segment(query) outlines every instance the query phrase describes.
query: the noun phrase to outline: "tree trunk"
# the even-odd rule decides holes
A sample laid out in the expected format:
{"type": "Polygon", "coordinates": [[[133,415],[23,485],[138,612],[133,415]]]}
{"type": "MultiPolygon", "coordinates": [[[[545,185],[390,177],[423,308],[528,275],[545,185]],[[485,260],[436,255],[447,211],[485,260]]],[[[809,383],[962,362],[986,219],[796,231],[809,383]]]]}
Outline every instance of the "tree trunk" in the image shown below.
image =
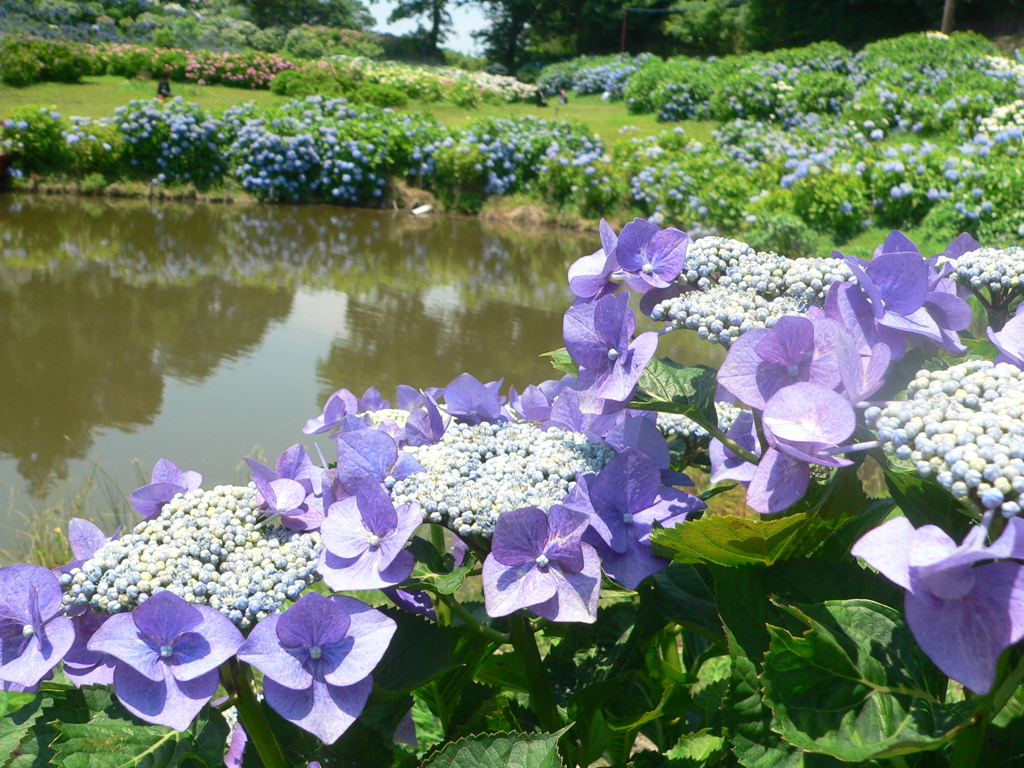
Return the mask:
{"type": "Polygon", "coordinates": [[[941,32],[948,35],[954,30],[955,22],[956,0],[944,0],[944,6],[941,27],[941,32]]]}
{"type": "Polygon", "coordinates": [[[433,0],[432,6],[431,27],[428,39],[431,55],[437,57],[439,54],[439,44],[440,29],[442,22],[442,4],[445,0],[433,0]]]}

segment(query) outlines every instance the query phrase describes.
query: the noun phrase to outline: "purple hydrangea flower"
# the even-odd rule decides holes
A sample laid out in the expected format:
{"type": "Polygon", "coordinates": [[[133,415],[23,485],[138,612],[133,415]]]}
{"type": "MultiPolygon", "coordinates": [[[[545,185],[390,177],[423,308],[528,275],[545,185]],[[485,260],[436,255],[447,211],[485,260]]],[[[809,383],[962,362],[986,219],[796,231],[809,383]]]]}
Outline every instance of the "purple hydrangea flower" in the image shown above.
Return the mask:
{"type": "Polygon", "coordinates": [[[590,392],[592,398],[580,398],[580,409],[588,413],[601,413],[600,401],[624,403],[630,400],[644,368],[654,355],[658,344],[656,332],[644,332],[631,342],[631,337],[636,325],[635,317],[628,305],[628,295],[620,294],[573,306],[566,312],[563,323],[563,336],[567,350],[580,367],[578,390],[590,392]]]}
{"type": "Polygon", "coordinates": [[[363,709],[372,688],[372,671],[384,654],[396,629],[395,621],[350,596],[326,597],[309,592],[283,613],[269,616],[258,623],[238,651],[238,658],[264,673],[264,693],[267,703],[284,718],[312,733],[325,743],[335,742],[355,720],[363,709]]]}
{"type": "Polygon", "coordinates": [[[68,542],[72,551],[73,558],[66,564],[53,569],[55,574],[69,573],[73,569],[81,567],[84,562],[92,557],[95,552],[118,536],[120,532],[120,526],[110,538],[104,534],[100,528],[90,521],[80,518],[72,518],[68,525],[68,542]]]}
{"type": "Polygon", "coordinates": [[[328,399],[320,416],[309,420],[303,430],[305,434],[315,434],[322,433],[341,426],[346,418],[389,407],[389,403],[382,398],[378,390],[374,387],[369,387],[361,398],[355,396],[350,390],[343,388],[333,393],[328,399]]]}
{"type": "Polygon", "coordinates": [[[29,689],[37,685],[67,653],[75,640],[75,630],[71,619],[61,615],[62,591],[56,577],[49,569],[33,564],[18,564],[0,568],[0,680],[29,689]]]}
{"type": "Polygon", "coordinates": [[[606,220],[602,219],[599,228],[602,248],[593,254],[580,258],[569,267],[568,276],[570,291],[581,300],[589,301],[617,292],[621,286],[611,278],[618,268],[616,257],[616,247],[618,238],[606,220]]]}
{"type": "Polygon", "coordinates": [[[560,505],[553,505],[548,513],[532,506],[504,512],[497,520],[492,540],[492,550],[483,564],[483,582],[486,612],[491,617],[505,616],[524,607],[544,618],[554,621],[591,623],[595,621],[601,578],[599,557],[592,546],[581,541],[588,524],[587,515],[560,505]]]}
{"type": "Polygon", "coordinates": [[[482,423],[493,423],[510,420],[502,406],[504,401],[498,394],[503,381],[491,382],[484,384],[468,373],[463,373],[454,379],[444,390],[445,409],[456,421],[463,424],[474,425],[482,423]]]}
{"type": "MultiPolygon", "coordinates": [[[[728,479],[747,484],[753,479],[757,467],[736,454],[718,439],[712,439],[709,446],[709,453],[712,469],[710,477],[711,482],[718,483],[728,479]]],[[[757,456],[761,455],[762,449],[757,437],[753,413],[749,411],[742,411],[727,432],[727,436],[737,443],[740,447],[757,456]]]]}
{"type": "Polygon", "coordinates": [[[422,521],[422,513],[418,504],[408,504],[395,508],[386,489],[377,482],[367,478],[354,485],[355,495],[332,504],[321,527],[323,547],[318,568],[328,586],[339,591],[379,588],[393,586],[408,578],[414,565],[414,558],[404,547],[422,521]]]}
{"type": "Polygon", "coordinates": [[[113,678],[115,694],[129,711],[146,721],[184,731],[216,691],[219,680],[218,666],[233,656],[243,642],[242,634],[224,615],[209,606],[191,604],[167,590],[153,595],[129,614],[115,614],[96,630],[87,644],[89,650],[107,654],[116,659],[113,678]]]}
{"type": "Polygon", "coordinates": [[[953,351],[964,351],[956,332],[967,327],[970,322],[970,308],[957,296],[954,284],[932,270],[915,245],[901,232],[893,231],[876,251],[871,262],[865,264],[861,259],[845,258],[854,275],[860,294],[858,298],[852,283],[844,287],[834,283],[826,302],[826,310],[830,316],[841,321],[846,317],[848,326],[859,325],[870,347],[880,340],[890,346],[891,360],[898,360],[906,349],[906,334],[915,334],[931,340],[941,347],[953,351]],[[847,305],[840,309],[835,302],[840,301],[847,305]],[[828,302],[833,292],[837,295],[833,302],[828,302]]]}
{"type": "Polygon", "coordinates": [[[754,329],[740,336],[731,346],[718,374],[718,383],[731,394],[749,407],[761,410],[769,398],[784,387],[797,382],[810,381],[834,390],[840,383],[841,378],[837,348],[841,342],[837,331],[838,325],[826,320],[813,321],[800,316],[785,316],[780,318],[772,329],[754,329]]]}
{"type": "Polygon", "coordinates": [[[987,694],[994,684],[998,660],[1004,650],[1024,638],[1024,569],[1020,564],[1003,559],[1024,557],[1024,519],[1010,518],[1002,535],[990,546],[985,546],[986,530],[982,525],[972,529],[959,546],[937,526],[927,525],[917,529],[904,517],[898,517],[868,532],[853,547],[852,552],[905,590],[904,612],[909,626],[922,650],[944,673],[978,694],[987,694]]]}
{"type": "Polygon", "coordinates": [[[589,513],[590,528],[583,537],[585,541],[594,545],[600,557],[605,572],[628,589],[634,589],[647,577],[667,567],[669,561],[653,554],[650,537],[654,523],[669,528],[688,519],[693,513],[706,508],[706,504],[696,497],[680,490],[662,485],[659,469],[649,457],[632,448],[627,448],[604,467],[598,475],[579,478],[576,491],[566,499],[566,505],[589,513]]]}
{"type": "Polygon", "coordinates": [[[297,444],[286,449],[279,458],[274,470],[250,458],[244,459],[252,471],[251,477],[259,492],[257,502],[266,505],[279,514],[285,527],[303,530],[316,530],[324,517],[318,499],[322,493],[322,470],[314,465],[305,448],[297,444]]]}
{"type": "Polygon", "coordinates": [[[643,219],[636,218],[631,222],[626,224],[619,236],[616,251],[616,257],[626,285],[638,293],[643,294],[653,289],[668,289],[685,267],[687,250],[690,240],[686,233],[674,228],[662,230],[656,225],[643,219]]]}
{"type": "Polygon", "coordinates": [[[428,395],[424,394],[422,400],[415,408],[411,409],[400,438],[400,444],[415,446],[431,445],[437,443],[445,433],[449,422],[442,414],[435,399],[428,395]]]}
{"type": "Polygon", "coordinates": [[[202,482],[202,477],[198,472],[192,471],[183,472],[172,462],[166,459],[159,459],[154,467],[151,478],[151,483],[136,490],[129,497],[132,507],[146,519],[158,515],[166,503],[173,499],[175,495],[187,493],[198,489],[202,482]]]}
{"type": "Polygon", "coordinates": [[[425,471],[412,455],[401,450],[395,440],[385,432],[375,429],[362,429],[349,432],[341,432],[336,435],[337,453],[337,477],[341,484],[351,493],[353,488],[364,478],[371,478],[380,483],[390,477],[401,480],[414,473],[425,471]]]}
{"type": "Polygon", "coordinates": [[[767,401],[763,414],[764,434],[769,446],[758,464],[747,490],[747,505],[764,515],[784,510],[801,499],[810,484],[810,463],[832,467],[847,466],[851,461],[836,455],[840,444],[852,434],[856,425],[856,415],[850,403],[842,396],[818,384],[802,382],[785,387],[767,401]]]}

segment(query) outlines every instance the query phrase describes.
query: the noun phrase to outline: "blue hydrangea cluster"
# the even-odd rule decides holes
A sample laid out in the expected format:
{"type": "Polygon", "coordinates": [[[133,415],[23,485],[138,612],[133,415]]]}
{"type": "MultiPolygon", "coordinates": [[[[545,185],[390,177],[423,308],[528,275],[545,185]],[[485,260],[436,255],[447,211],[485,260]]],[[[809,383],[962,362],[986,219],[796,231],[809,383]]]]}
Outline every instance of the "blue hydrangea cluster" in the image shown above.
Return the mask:
{"type": "Polygon", "coordinates": [[[498,518],[505,512],[527,506],[545,509],[563,501],[575,485],[577,474],[598,473],[616,454],[607,444],[591,440],[582,434],[554,427],[543,430],[527,422],[484,423],[473,425],[451,425],[438,443],[425,446],[404,447],[424,468],[426,472],[413,474],[392,484],[389,490],[395,505],[417,502],[423,510],[424,522],[440,523],[464,536],[491,537],[498,518]]]}
{"type": "Polygon", "coordinates": [[[318,578],[315,569],[320,552],[320,535],[266,524],[267,511],[257,503],[255,488],[225,485],[179,494],[165,505],[159,515],[137,524],[132,531],[98,549],[85,562],[61,576],[65,604],[89,606],[94,611],[112,613],[130,611],[153,595],[167,590],[191,604],[207,605],[221,612],[243,630],[280,609],[287,600],[296,600],[303,590],[318,578]]]}
{"type": "Polygon", "coordinates": [[[572,164],[582,157],[581,164],[591,164],[603,155],[603,144],[597,136],[588,134],[582,125],[564,121],[549,121],[532,117],[515,119],[488,119],[475,123],[459,136],[446,138],[440,147],[448,151],[477,157],[475,170],[484,177],[484,193],[504,195],[528,189],[531,182],[543,174],[548,161],[563,157],[572,164]]]}
{"type": "Polygon", "coordinates": [[[208,117],[196,104],[186,104],[180,97],[165,105],[159,105],[154,101],[134,100],[126,107],[115,110],[116,120],[123,135],[125,159],[141,173],[154,173],[154,183],[174,181],[188,181],[200,184],[207,184],[222,177],[227,171],[228,161],[223,152],[225,146],[221,121],[208,117]]]}

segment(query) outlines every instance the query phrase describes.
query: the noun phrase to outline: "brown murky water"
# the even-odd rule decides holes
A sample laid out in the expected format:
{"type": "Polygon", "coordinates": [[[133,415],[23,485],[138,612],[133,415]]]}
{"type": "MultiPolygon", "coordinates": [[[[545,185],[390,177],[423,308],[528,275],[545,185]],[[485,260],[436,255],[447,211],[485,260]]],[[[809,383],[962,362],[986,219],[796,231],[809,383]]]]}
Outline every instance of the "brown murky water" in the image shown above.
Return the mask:
{"type": "MultiPolygon", "coordinates": [[[[491,227],[476,220],[321,207],[178,204],[0,195],[0,483],[43,494],[58,480],[82,478],[100,469],[126,494],[138,486],[138,466],[147,474],[160,456],[203,473],[207,485],[244,480],[241,457],[260,452],[271,458],[295,442],[313,443],[300,430],[332,391],[343,386],[359,392],[374,384],[389,398],[398,383],[440,387],[465,370],[485,381],[500,378],[519,387],[557,375],[539,354],[561,346],[561,317],[571,300],[564,274],[571,261],[597,247],[596,235],[491,227]]],[[[679,361],[718,363],[721,351],[676,333],[662,349],[679,361]]],[[[10,522],[4,505],[0,503],[0,522],[10,522]]]]}

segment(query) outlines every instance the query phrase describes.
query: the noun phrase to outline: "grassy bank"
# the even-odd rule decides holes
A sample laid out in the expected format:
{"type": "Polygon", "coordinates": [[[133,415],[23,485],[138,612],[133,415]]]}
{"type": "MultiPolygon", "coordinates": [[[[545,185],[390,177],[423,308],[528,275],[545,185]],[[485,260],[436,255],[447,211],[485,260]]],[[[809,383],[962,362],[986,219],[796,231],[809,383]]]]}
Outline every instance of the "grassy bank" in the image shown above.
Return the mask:
{"type": "MultiPolygon", "coordinates": [[[[655,134],[667,127],[652,115],[629,115],[621,102],[607,102],[596,96],[572,97],[567,105],[560,105],[553,98],[545,108],[532,103],[482,104],[475,108],[464,108],[449,104],[414,101],[401,111],[428,113],[447,127],[463,127],[473,121],[484,117],[507,118],[534,116],[546,119],[577,119],[600,137],[608,148],[622,136],[643,136],[655,134]]],[[[79,84],[41,83],[21,88],[0,85],[0,121],[17,108],[30,105],[49,105],[62,114],[98,118],[111,116],[115,110],[135,99],[149,99],[155,95],[156,85],[153,80],[133,80],[112,76],[85,77],[79,84]]],[[[206,111],[218,113],[232,106],[253,101],[262,106],[275,106],[288,100],[269,91],[234,88],[220,86],[173,83],[172,94],[198,104],[206,111]]],[[[705,142],[716,124],[709,121],[688,121],[679,124],[694,138],[705,142]]]]}

